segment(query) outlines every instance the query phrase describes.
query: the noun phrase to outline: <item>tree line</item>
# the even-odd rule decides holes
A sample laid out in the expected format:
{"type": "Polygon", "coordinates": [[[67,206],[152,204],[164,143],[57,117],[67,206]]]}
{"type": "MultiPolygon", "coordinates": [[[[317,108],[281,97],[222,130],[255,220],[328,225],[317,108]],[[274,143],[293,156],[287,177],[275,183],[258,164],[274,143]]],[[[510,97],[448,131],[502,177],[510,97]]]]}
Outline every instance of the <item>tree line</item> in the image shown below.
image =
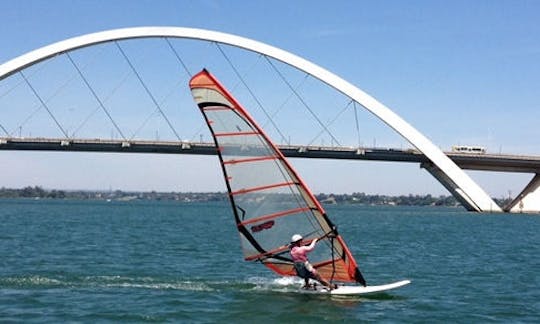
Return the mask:
{"type": "MultiPolygon", "coordinates": [[[[66,199],[85,200],[169,200],[187,202],[198,202],[227,201],[228,197],[225,192],[158,192],[154,191],[146,192],[137,192],[116,190],[102,191],[72,190],[54,190],[44,189],[39,186],[28,186],[20,189],[0,188],[0,198],[66,199]]],[[[456,207],[461,206],[457,200],[452,196],[413,195],[412,194],[395,196],[383,195],[374,195],[356,192],[351,194],[325,194],[327,193],[316,194],[316,198],[324,204],[345,204],[378,205],[413,206],[439,206],[456,207]]],[[[501,206],[511,201],[510,198],[500,199],[493,199],[501,206]]]]}

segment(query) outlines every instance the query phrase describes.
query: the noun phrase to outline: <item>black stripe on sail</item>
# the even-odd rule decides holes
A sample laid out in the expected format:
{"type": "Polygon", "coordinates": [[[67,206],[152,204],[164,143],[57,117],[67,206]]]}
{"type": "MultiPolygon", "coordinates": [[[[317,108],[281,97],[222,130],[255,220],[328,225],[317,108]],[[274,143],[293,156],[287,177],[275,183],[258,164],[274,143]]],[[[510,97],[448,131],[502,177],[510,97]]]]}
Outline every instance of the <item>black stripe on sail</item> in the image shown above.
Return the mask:
{"type": "Polygon", "coordinates": [[[206,107],[223,107],[231,109],[233,108],[223,103],[215,102],[201,102],[197,105],[202,109],[206,107]]]}
{"type": "Polygon", "coordinates": [[[366,281],[363,276],[358,267],[355,270],[355,280],[361,284],[365,287],[367,285],[366,281]]]}
{"type": "Polygon", "coordinates": [[[249,232],[245,226],[238,223],[237,222],[239,232],[243,234],[243,235],[259,253],[263,254],[268,252],[255,240],[255,239],[249,232]]]}
{"type": "MultiPolygon", "coordinates": [[[[255,249],[261,254],[268,253],[255,239],[247,229],[241,222],[245,216],[245,210],[238,206],[234,200],[231,187],[229,182],[227,179],[227,173],[224,162],[223,156],[218,149],[218,155],[229,194],[229,198],[232,206],[234,215],[237,225],[238,230],[255,249]],[[242,212],[241,217],[238,212],[237,207],[242,212]]],[[[212,127],[204,110],[205,107],[223,107],[232,110],[239,118],[243,119],[250,128],[252,128],[251,124],[247,122],[243,116],[239,114],[235,111],[229,106],[222,103],[212,102],[199,102],[198,105],[203,115],[212,134],[216,147],[220,147],[214,131],[213,127],[212,127]]],[[[283,259],[285,258],[277,256],[276,259],[283,259]]],[[[287,261],[291,260],[285,259],[287,261]]]]}
{"type": "MultiPolygon", "coordinates": [[[[243,234],[244,236],[251,244],[260,254],[265,254],[265,255],[264,259],[271,258],[273,258],[278,259],[283,261],[292,262],[291,258],[287,258],[280,255],[284,252],[273,254],[269,254],[255,239],[249,232],[245,226],[239,224],[238,228],[239,232],[243,234]]],[[[262,258],[258,260],[262,262],[262,258]]]]}
{"type": "MultiPolygon", "coordinates": [[[[261,253],[266,253],[266,252],[243,225],[241,225],[241,221],[240,216],[238,213],[238,209],[233,207],[238,207],[242,212],[242,220],[245,216],[245,210],[244,210],[236,205],[233,195],[229,194],[232,192],[229,181],[227,179],[227,171],[223,162],[223,156],[219,150],[217,150],[220,163],[229,195],[229,199],[233,208],[233,212],[238,228],[239,232],[246,238],[257,251],[261,253]]],[[[204,111],[204,107],[213,106],[218,106],[227,108],[232,110],[232,108],[226,105],[220,103],[208,102],[200,102],[198,105],[208,126],[214,140],[216,147],[220,147],[213,128],[207,116],[204,111]]]]}

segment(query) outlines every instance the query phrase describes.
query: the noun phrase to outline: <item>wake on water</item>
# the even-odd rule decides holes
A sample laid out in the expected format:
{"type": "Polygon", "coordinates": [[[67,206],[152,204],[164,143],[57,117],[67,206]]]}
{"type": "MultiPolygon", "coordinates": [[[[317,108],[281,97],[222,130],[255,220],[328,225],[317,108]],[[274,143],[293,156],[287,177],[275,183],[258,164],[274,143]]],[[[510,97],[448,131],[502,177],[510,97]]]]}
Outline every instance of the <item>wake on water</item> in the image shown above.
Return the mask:
{"type": "Polygon", "coordinates": [[[33,275],[29,276],[21,276],[0,278],[0,288],[23,289],[43,289],[66,288],[129,288],[152,289],[166,290],[167,289],[178,290],[201,291],[211,291],[215,290],[209,282],[193,280],[165,280],[157,278],[147,277],[133,277],[113,275],[85,276],[52,276],[33,275]]]}
{"type": "MultiPolygon", "coordinates": [[[[90,288],[120,290],[127,289],[154,290],[166,290],[181,291],[193,293],[211,293],[218,294],[222,292],[257,293],[313,294],[313,291],[305,291],[301,288],[303,284],[303,279],[296,277],[280,277],[276,278],[260,277],[252,277],[236,280],[211,280],[200,278],[195,278],[187,280],[171,278],[137,277],[114,275],[80,276],[73,276],[57,275],[53,276],[32,275],[28,276],[0,277],[0,288],[20,290],[43,290],[60,288],[65,289],[86,289],[90,288]]],[[[393,297],[385,293],[371,295],[368,299],[392,299],[393,297]]],[[[359,299],[356,297],[348,296],[337,297],[333,294],[331,298],[348,298],[359,299]]],[[[327,296],[331,294],[321,294],[327,296]]]]}
{"type": "Polygon", "coordinates": [[[65,288],[135,288],[146,289],[198,291],[214,291],[234,289],[244,290],[277,291],[297,290],[302,284],[302,280],[292,277],[286,277],[273,279],[260,277],[253,277],[237,281],[232,280],[218,281],[197,278],[186,280],[169,278],[137,277],[114,275],[80,276],[52,275],[50,276],[40,275],[30,275],[26,276],[16,276],[0,278],[0,288],[23,289],[42,289],[65,288]]]}

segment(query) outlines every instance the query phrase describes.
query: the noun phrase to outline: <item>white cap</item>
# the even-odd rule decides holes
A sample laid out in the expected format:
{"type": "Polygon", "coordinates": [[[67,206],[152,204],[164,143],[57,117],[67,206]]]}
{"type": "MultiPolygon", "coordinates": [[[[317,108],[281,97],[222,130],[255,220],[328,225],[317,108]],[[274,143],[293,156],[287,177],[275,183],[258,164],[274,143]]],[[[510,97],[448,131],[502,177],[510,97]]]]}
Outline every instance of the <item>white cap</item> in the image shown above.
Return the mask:
{"type": "Polygon", "coordinates": [[[297,234],[296,234],[292,236],[291,241],[293,243],[297,242],[303,239],[303,237],[301,235],[297,234]]]}

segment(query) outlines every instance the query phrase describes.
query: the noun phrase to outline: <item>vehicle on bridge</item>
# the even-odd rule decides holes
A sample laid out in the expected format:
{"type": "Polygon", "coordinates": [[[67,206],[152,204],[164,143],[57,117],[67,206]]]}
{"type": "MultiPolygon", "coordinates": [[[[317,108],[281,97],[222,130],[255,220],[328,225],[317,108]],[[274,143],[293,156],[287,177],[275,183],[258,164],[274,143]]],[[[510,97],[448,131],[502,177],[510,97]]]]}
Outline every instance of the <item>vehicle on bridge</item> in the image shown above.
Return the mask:
{"type": "Polygon", "coordinates": [[[485,147],[477,146],[468,146],[454,145],[456,146],[452,146],[452,152],[465,153],[484,154],[486,153],[486,149],[485,147]]]}

